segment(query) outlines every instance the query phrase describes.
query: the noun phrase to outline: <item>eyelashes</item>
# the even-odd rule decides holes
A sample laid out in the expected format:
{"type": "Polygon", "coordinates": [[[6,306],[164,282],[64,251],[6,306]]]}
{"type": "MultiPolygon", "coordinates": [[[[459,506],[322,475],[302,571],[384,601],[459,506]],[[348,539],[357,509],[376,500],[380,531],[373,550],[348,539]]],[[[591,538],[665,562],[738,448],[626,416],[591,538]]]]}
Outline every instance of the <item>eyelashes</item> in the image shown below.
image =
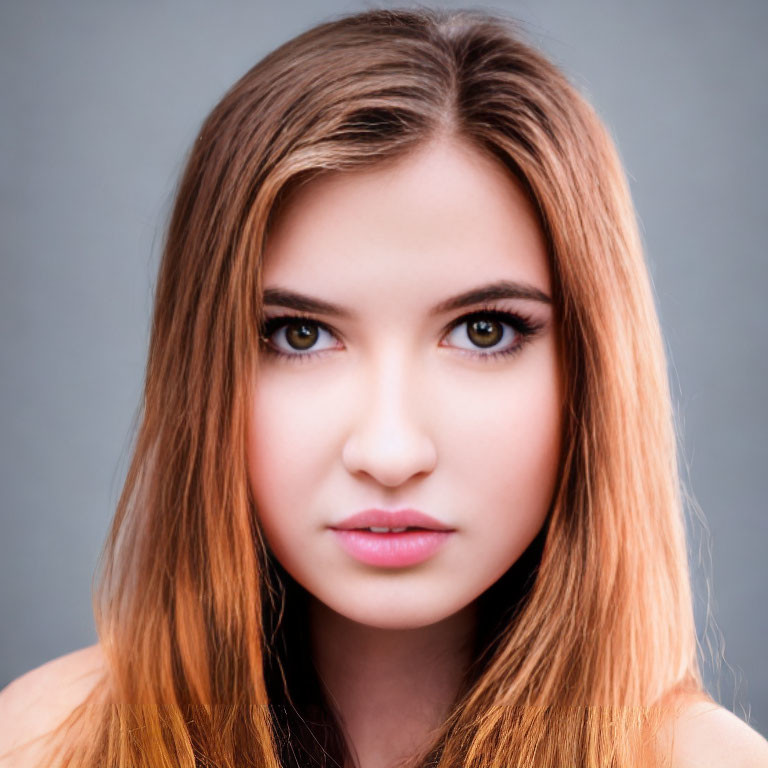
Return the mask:
{"type": "MultiPolygon", "coordinates": [[[[443,337],[451,335],[455,329],[478,321],[511,328],[515,337],[511,345],[492,351],[481,351],[485,348],[477,346],[473,349],[452,347],[470,357],[486,361],[513,357],[521,351],[545,325],[522,313],[505,311],[492,307],[482,307],[458,318],[451,323],[443,337]]],[[[275,346],[271,339],[278,331],[291,326],[303,328],[317,329],[335,338],[337,334],[327,325],[307,315],[300,313],[273,317],[266,320],[260,333],[262,350],[268,355],[293,362],[307,362],[334,350],[336,348],[288,352],[275,346]]],[[[473,344],[466,330],[462,337],[473,344]]],[[[502,328],[502,334],[507,335],[506,330],[502,328]]],[[[321,338],[318,331],[317,338],[321,338]]]]}

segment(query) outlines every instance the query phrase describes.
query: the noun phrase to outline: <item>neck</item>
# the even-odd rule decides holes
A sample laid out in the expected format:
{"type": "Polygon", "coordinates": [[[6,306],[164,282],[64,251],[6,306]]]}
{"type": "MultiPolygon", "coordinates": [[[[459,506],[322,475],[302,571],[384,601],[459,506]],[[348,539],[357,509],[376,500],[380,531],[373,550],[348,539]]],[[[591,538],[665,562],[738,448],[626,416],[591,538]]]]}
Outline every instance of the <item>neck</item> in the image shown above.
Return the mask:
{"type": "Polygon", "coordinates": [[[443,723],[461,687],[464,673],[470,663],[477,619],[475,603],[437,623],[413,629],[384,629],[363,625],[342,616],[312,597],[309,607],[313,661],[327,694],[341,716],[351,753],[357,755],[357,768],[387,768],[427,746],[432,732],[443,723]]]}

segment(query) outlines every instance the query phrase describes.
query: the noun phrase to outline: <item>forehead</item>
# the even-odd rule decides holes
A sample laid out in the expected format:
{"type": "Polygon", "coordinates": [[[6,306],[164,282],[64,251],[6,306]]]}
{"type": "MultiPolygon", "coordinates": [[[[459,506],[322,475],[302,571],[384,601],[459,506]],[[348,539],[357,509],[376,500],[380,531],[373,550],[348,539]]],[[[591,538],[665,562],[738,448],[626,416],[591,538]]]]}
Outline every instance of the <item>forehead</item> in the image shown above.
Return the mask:
{"type": "Polygon", "coordinates": [[[359,171],[327,174],[298,189],[277,218],[264,253],[263,284],[267,288],[273,285],[347,302],[355,294],[369,299],[396,291],[401,298],[439,299],[445,292],[460,291],[470,285],[502,279],[523,281],[550,293],[550,277],[545,243],[533,206],[517,179],[499,163],[468,144],[448,139],[433,142],[392,164],[359,171]]]}

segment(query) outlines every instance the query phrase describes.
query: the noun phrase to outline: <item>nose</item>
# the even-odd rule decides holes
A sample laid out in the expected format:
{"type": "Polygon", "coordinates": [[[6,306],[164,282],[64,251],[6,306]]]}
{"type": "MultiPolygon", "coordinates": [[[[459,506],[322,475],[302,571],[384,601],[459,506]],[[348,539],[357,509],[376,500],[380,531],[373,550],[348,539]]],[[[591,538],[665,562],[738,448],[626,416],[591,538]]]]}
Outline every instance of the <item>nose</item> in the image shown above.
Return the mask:
{"type": "Polygon", "coordinates": [[[425,411],[417,377],[410,368],[401,361],[394,361],[390,358],[376,366],[372,377],[362,377],[361,385],[363,389],[356,414],[343,448],[342,459],[347,471],[353,474],[365,473],[385,487],[399,487],[414,476],[432,471],[436,463],[437,455],[435,443],[425,427],[425,411]]]}

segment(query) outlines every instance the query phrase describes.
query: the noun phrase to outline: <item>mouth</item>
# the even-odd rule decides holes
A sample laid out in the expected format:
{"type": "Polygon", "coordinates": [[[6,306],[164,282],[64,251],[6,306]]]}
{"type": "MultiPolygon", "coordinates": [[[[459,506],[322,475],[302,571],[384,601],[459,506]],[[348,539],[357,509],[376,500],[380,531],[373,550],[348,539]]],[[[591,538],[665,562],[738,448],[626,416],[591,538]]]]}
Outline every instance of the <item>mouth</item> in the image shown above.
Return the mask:
{"type": "Polygon", "coordinates": [[[455,532],[451,530],[435,530],[413,527],[391,529],[374,527],[370,528],[331,529],[342,549],[349,555],[360,562],[382,568],[401,568],[421,563],[434,556],[455,532]]]}
{"type": "Polygon", "coordinates": [[[335,528],[335,530],[365,531],[378,534],[398,533],[414,531],[429,531],[434,529],[419,527],[399,527],[395,528],[383,527],[372,527],[348,528],[335,528]]]}
{"type": "Polygon", "coordinates": [[[408,533],[414,531],[448,532],[455,529],[433,517],[415,509],[386,510],[371,508],[357,513],[330,527],[335,530],[346,531],[364,531],[382,535],[408,533]]]}
{"type": "Polygon", "coordinates": [[[330,527],[340,545],[351,557],[365,564],[383,568],[400,568],[421,563],[435,555],[456,530],[434,517],[415,509],[388,510],[372,508],[357,513],[330,527]]]}

